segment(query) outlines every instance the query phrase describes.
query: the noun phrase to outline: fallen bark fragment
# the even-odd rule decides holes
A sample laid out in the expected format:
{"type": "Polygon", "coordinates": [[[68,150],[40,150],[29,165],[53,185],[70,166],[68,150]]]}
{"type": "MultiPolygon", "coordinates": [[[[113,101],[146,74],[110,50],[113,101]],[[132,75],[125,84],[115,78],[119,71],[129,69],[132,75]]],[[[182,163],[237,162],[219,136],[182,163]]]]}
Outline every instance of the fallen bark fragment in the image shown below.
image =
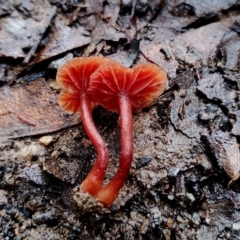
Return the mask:
{"type": "Polygon", "coordinates": [[[79,121],[79,115],[69,115],[63,112],[58,105],[56,97],[43,79],[39,79],[23,86],[3,87],[0,91],[0,142],[8,139],[34,135],[52,132],[78,123],[79,121]]]}

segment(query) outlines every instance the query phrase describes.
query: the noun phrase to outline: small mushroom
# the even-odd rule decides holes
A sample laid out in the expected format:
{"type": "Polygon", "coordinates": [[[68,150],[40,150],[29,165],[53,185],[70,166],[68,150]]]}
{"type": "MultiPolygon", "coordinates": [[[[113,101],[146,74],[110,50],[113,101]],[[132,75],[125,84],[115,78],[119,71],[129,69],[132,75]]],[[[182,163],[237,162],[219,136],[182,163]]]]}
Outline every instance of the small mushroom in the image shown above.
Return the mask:
{"type": "Polygon", "coordinates": [[[102,65],[90,76],[90,83],[88,91],[91,95],[95,102],[105,107],[106,109],[118,111],[120,114],[121,140],[121,150],[120,163],[116,174],[109,184],[108,184],[101,189],[97,197],[99,201],[106,206],[111,205],[118,195],[119,192],[126,180],[129,173],[132,161],[133,147],[133,132],[132,128],[133,122],[132,115],[132,111],[137,111],[148,104],[161,94],[162,94],[165,88],[167,76],[165,72],[160,68],[153,64],[141,64],[132,69],[125,67],[118,63],[112,61],[107,64],[102,65]]]}
{"type": "Polygon", "coordinates": [[[109,158],[109,154],[103,139],[97,130],[92,117],[91,110],[92,112],[91,102],[91,98],[87,91],[89,84],[90,76],[101,64],[105,63],[110,60],[106,58],[100,57],[89,57],[87,58],[81,57],[77,58],[73,58],[58,69],[56,80],[63,88],[63,89],[59,96],[58,101],[59,105],[66,111],[73,113],[77,112],[81,112],[81,120],[87,135],[91,141],[95,148],[97,153],[97,158],[95,163],[92,169],[86,178],[83,182],[80,187],[80,191],[84,193],[88,193],[95,197],[96,197],[98,193],[102,186],[103,181],[108,164],[109,158]]]}

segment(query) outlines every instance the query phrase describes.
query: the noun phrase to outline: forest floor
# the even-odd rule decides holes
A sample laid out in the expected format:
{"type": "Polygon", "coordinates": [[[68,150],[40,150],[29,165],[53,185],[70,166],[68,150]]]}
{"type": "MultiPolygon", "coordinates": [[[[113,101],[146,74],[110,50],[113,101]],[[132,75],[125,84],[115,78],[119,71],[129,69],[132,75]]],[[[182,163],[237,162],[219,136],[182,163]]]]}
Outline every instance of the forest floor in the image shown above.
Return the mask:
{"type": "MultiPolygon", "coordinates": [[[[201,240],[240,239],[240,122],[240,0],[209,1],[183,0],[121,0],[41,0],[0,0],[0,220],[0,239],[23,239],[36,240],[70,239],[95,240],[118,239],[163,240],[194,239],[201,240]],[[78,114],[67,114],[58,106],[57,97],[61,89],[55,80],[58,67],[73,57],[94,55],[106,56],[131,67],[143,62],[150,62],[162,67],[168,73],[168,84],[165,93],[151,105],[133,115],[134,143],[133,164],[127,181],[113,205],[108,208],[96,209],[77,207],[73,199],[73,189],[81,183],[90,170],[96,156],[95,150],[85,133],[78,114]]],[[[118,113],[110,112],[98,106],[93,112],[94,122],[107,144],[110,152],[110,162],[105,181],[107,182],[113,177],[118,165],[120,152],[119,125],[118,113]]]]}

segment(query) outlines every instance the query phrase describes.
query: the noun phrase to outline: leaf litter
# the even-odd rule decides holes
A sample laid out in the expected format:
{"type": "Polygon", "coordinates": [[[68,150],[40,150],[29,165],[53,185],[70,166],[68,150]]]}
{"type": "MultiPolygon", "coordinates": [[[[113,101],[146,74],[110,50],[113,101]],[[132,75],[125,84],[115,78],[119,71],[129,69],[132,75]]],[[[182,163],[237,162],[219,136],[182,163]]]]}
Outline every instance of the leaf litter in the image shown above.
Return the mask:
{"type": "MultiPolygon", "coordinates": [[[[208,238],[215,239],[237,238],[239,231],[237,225],[240,220],[238,212],[239,192],[239,104],[239,46],[234,43],[239,41],[238,29],[239,17],[237,13],[239,4],[237,0],[221,1],[149,1],[141,0],[130,2],[126,1],[61,1],[55,0],[39,2],[34,0],[4,1],[0,5],[0,77],[1,104],[0,111],[1,145],[0,165],[1,193],[1,237],[17,237],[29,239],[62,239],[80,237],[86,239],[121,239],[175,239],[186,236],[190,239],[205,239],[207,231],[208,238]],[[92,165],[95,154],[83,131],[78,115],[66,115],[58,107],[56,93],[60,90],[53,84],[57,68],[70,56],[104,55],[130,66],[140,62],[152,62],[163,67],[169,75],[168,95],[156,100],[153,105],[134,115],[134,160],[129,178],[116,202],[107,213],[98,213],[93,209],[92,213],[82,214],[76,207],[72,198],[72,190],[84,179],[92,165]],[[41,145],[38,139],[51,133],[51,140],[49,144],[41,145]],[[228,204],[228,209],[221,211],[228,204]]],[[[106,183],[114,174],[118,163],[119,141],[118,115],[97,107],[93,112],[95,123],[110,148],[111,160],[106,177],[106,183]]]]}

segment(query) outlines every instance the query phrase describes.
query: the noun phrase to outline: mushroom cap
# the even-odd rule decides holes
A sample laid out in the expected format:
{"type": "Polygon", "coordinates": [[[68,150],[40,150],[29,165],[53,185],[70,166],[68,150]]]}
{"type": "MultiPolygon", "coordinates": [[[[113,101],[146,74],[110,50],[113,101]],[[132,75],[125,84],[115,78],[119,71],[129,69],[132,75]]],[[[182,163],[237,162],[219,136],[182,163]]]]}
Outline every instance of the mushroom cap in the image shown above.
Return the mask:
{"type": "Polygon", "coordinates": [[[87,89],[89,86],[90,76],[101,64],[105,63],[110,60],[106,58],[98,56],[92,57],[79,57],[71,59],[58,69],[56,79],[59,85],[61,85],[63,89],[60,94],[58,100],[59,105],[67,112],[79,112],[80,110],[79,103],[80,105],[80,98],[83,94],[87,94],[87,89]]]}
{"type": "Polygon", "coordinates": [[[136,111],[147,105],[153,101],[157,97],[162,94],[166,86],[167,75],[161,68],[153,64],[148,63],[140,64],[135,67],[131,69],[124,66],[116,62],[111,61],[111,62],[102,65],[92,74],[88,91],[91,95],[94,101],[103,106],[109,110],[119,110],[119,95],[124,94],[128,96],[132,106],[133,111],[136,111]]]}

